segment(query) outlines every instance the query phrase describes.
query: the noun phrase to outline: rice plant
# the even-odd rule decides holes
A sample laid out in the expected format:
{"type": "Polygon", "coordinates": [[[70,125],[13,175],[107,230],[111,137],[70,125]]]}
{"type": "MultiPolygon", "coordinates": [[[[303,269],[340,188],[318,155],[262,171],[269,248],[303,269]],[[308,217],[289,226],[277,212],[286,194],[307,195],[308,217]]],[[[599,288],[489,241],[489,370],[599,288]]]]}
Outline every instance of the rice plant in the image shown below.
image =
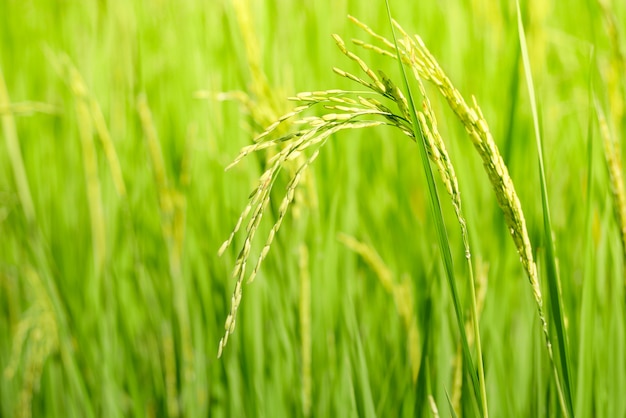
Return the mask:
{"type": "Polygon", "coordinates": [[[0,416],[32,417],[361,416],[621,417],[626,415],[626,315],[626,223],[623,173],[625,8],[622,1],[576,0],[564,7],[548,2],[359,2],[340,0],[310,2],[231,0],[172,2],[87,2],[0,2],[0,416]]]}
{"type": "MultiPolygon", "coordinates": [[[[244,243],[237,258],[233,275],[237,279],[231,303],[231,310],[225,324],[226,332],[219,344],[219,357],[235,327],[237,312],[240,306],[252,244],[264,212],[270,200],[272,188],[281,169],[285,163],[307,152],[312,153],[298,168],[288,184],[285,195],[280,205],[278,218],[272,228],[248,278],[248,282],[254,280],[282,223],[302,175],[318,156],[323,146],[332,135],[342,130],[372,128],[383,125],[393,126],[419,143],[423,137],[426,152],[437,168],[453,204],[462,233],[467,260],[471,259],[467,230],[461,207],[460,193],[454,170],[443,141],[437,130],[437,121],[421,81],[423,79],[435,85],[466,129],[481,158],[529,279],[539,315],[550,359],[554,362],[551,339],[543,309],[543,300],[525,219],[517,193],[483,115],[474,98],[472,106],[468,105],[446,75],[419,36],[411,37],[393,20],[393,25],[404,37],[392,43],[352,16],[352,21],[380,43],[375,45],[358,40],[353,42],[360,47],[372,50],[408,65],[420,87],[424,110],[416,114],[410,91],[408,100],[399,88],[382,71],[377,75],[358,55],[350,51],[339,35],[333,36],[341,52],[360,67],[363,77],[334,67],[335,73],[358,84],[366,89],[362,91],[331,90],[301,93],[291,99],[301,105],[282,116],[254,139],[254,144],[244,147],[227,170],[250,154],[280,145],[280,150],[269,161],[270,166],[259,179],[259,186],[251,193],[249,203],[244,209],[232,233],[220,248],[220,255],[229,247],[244,221],[248,221],[244,243]],[[272,136],[274,132],[284,121],[290,121],[298,129],[285,135],[272,136]],[[326,113],[321,116],[307,116],[303,113],[314,107],[322,107],[326,113]],[[393,111],[383,103],[385,99],[394,103],[397,109],[393,111]]],[[[480,365],[480,395],[478,382],[474,380],[477,399],[482,398],[481,414],[487,415],[486,394],[484,390],[484,373],[480,365]]],[[[450,260],[445,260],[458,313],[462,311],[457,298],[450,260]]],[[[472,293],[472,312],[477,311],[472,265],[469,261],[472,293]]],[[[461,316],[457,315],[463,343],[467,347],[464,324],[461,316]]],[[[465,349],[466,360],[470,366],[470,377],[476,376],[469,352],[465,349]]],[[[475,341],[480,348],[480,336],[475,315],[475,341]]],[[[435,190],[431,189],[431,198],[438,201],[435,190]]],[[[561,383],[556,374],[560,394],[561,383]]],[[[478,349],[479,359],[483,355],[478,349]]]]}

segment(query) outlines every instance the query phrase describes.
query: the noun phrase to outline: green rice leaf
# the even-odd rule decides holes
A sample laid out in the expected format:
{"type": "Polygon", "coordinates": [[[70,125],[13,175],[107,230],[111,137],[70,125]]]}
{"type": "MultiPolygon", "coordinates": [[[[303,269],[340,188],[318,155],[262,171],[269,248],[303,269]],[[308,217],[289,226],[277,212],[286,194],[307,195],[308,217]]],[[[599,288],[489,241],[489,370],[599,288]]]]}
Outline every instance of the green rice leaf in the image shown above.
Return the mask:
{"type": "Polygon", "coordinates": [[[547,277],[549,288],[549,295],[552,319],[555,325],[557,335],[559,359],[558,371],[555,376],[561,405],[564,415],[570,417],[574,416],[571,392],[571,385],[569,365],[567,335],[564,323],[565,315],[560,292],[561,288],[557,265],[555,245],[552,233],[546,178],[543,156],[543,145],[540,132],[540,125],[529,57],[525,39],[525,34],[520,9],[519,2],[517,2],[518,29],[523,62],[533,118],[540,174],[544,235],[547,243],[546,260],[547,277]]]}
{"type": "Polygon", "coordinates": [[[435,219],[435,223],[439,245],[454,305],[457,323],[460,332],[463,356],[473,389],[473,393],[479,406],[480,416],[487,416],[486,403],[486,397],[481,396],[480,383],[473,360],[470,353],[465,327],[465,322],[463,316],[463,308],[457,291],[450,245],[447,233],[440,201],[427,153],[425,138],[420,126],[413,97],[399,51],[394,25],[388,0],[386,0],[387,14],[393,37],[398,63],[402,76],[410,113],[414,135],[418,143],[422,162],[428,185],[432,214],[435,219]],[[478,400],[482,398],[482,402],[478,400]]]}

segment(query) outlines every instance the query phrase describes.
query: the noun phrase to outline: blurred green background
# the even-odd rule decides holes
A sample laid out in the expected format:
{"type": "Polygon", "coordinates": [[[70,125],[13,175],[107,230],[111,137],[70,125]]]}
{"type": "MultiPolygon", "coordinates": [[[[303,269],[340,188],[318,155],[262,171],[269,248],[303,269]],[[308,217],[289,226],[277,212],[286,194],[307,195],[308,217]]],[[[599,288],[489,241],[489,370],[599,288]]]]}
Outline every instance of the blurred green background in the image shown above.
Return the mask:
{"type": "MultiPolygon", "coordinates": [[[[387,128],[342,133],[333,138],[316,161],[255,282],[246,286],[235,332],[220,359],[216,354],[233,292],[232,268],[243,237],[219,259],[216,251],[231,232],[265,163],[265,155],[251,156],[227,173],[223,170],[256,134],[293,105],[285,99],[300,91],[358,87],[332,73],[332,67],[358,70],[335,46],[330,34],[372,40],[346,18],[349,13],[390,38],[384,3],[341,0],[307,1],[60,1],[1,0],[0,7],[0,114],[3,128],[0,149],[0,415],[25,417],[158,416],[176,417],[425,416],[432,413],[429,398],[448,416],[448,393],[464,416],[474,416],[466,383],[458,380],[458,333],[431,220],[418,149],[399,131],[387,128]]],[[[626,415],[626,360],[623,250],[592,96],[596,95],[616,138],[626,132],[623,115],[624,72],[610,73],[624,39],[625,5],[615,0],[604,11],[596,1],[553,2],[536,0],[521,2],[541,114],[549,191],[570,346],[577,416],[614,417],[626,415]],[[619,24],[612,35],[609,17],[619,24]]],[[[441,131],[458,174],[484,308],[480,321],[490,413],[495,417],[557,416],[560,412],[530,288],[481,162],[463,128],[444,103],[433,96],[441,131]]],[[[392,14],[409,33],[419,33],[463,95],[476,95],[519,193],[541,269],[544,250],[540,189],[529,102],[520,57],[514,1],[391,2],[392,14]]],[[[459,288],[467,294],[463,247],[450,202],[444,202],[459,288]]],[[[397,64],[367,51],[360,56],[397,80],[397,64]]],[[[285,183],[279,184],[262,229],[266,234],[276,218],[285,183]]]]}

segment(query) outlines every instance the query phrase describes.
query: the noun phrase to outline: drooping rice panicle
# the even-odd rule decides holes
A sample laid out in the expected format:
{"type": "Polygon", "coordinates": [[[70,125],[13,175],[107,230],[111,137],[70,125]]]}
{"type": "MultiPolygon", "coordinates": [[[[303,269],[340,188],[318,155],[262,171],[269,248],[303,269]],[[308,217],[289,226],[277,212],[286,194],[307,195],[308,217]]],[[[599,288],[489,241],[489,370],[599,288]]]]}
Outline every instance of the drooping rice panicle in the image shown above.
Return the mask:
{"type": "Polygon", "coordinates": [[[357,129],[381,125],[387,123],[382,121],[354,120],[360,117],[371,115],[378,116],[383,112],[373,112],[367,109],[356,113],[348,114],[328,114],[323,117],[310,119],[306,121],[305,125],[313,125],[311,129],[301,128],[302,135],[297,136],[290,142],[269,161],[273,165],[261,177],[259,184],[239,218],[233,232],[220,248],[221,255],[232,242],[234,237],[247,217],[252,212],[246,231],[246,238],[235,263],[233,274],[237,279],[233,296],[231,302],[231,309],[226,322],[226,331],[219,344],[218,355],[220,357],[230,335],[234,332],[236,318],[243,291],[243,284],[252,244],[265,210],[270,200],[271,190],[279,171],[284,163],[312,147],[316,147],[313,153],[296,171],[288,185],[286,193],[279,208],[278,217],[268,236],[254,267],[247,281],[254,280],[264,259],[268,254],[276,233],[279,229],[290,205],[294,198],[296,188],[309,165],[318,157],[320,149],[329,137],[340,130],[351,129],[357,129]]]}
{"type": "MultiPolygon", "coordinates": [[[[280,148],[267,162],[272,167],[264,172],[255,191],[251,196],[229,237],[220,248],[220,255],[230,245],[245,219],[250,217],[243,245],[239,252],[233,273],[237,280],[231,302],[231,309],[226,322],[226,332],[219,345],[220,356],[234,328],[235,320],[241,299],[246,268],[257,229],[260,223],[263,211],[271,198],[271,190],[280,169],[284,164],[297,158],[300,162],[296,169],[288,172],[291,177],[279,208],[276,221],[270,231],[248,278],[248,282],[254,280],[269,252],[294,196],[301,177],[317,157],[321,148],[330,136],[342,130],[367,128],[383,125],[395,126],[412,139],[416,140],[409,114],[407,99],[399,88],[382,72],[375,73],[359,56],[348,50],[342,38],[334,34],[335,42],[342,53],[358,65],[366,78],[338,68],[332,69],[335,73],[364,87],[367,91],[334,90],[303,92],[289,99],[301,104],[269,124],[255,139],[253,143],[243,148],[228,169],[241,161],[247,156],[258,151],[280,148]],[[323,109],[322,116],[307,116],[305,111],[323,109]],[[279,132],[278,128],[286,122],[294,129],[279,132]],[[398,111],[392,111],[389,106],[377,98],[396,104],[398,111]],[[299,157],[306,153],[312,153],[302,162],[299,157]]],[[[465,242],[467,233],[461,213],[458,183],[444,144],[438,133],[436,122],[428,101],[420,115],[420,121],[429,138],[426,145],[428,155],[437,165],[448,193],[453,197],[453,205],[460,220],[465,242]]],[[[466,244],[466,252],[469,261],[469,250],[466,244]]],[[[404,53],[408,63],[409,54],[404,53]]]]}
{"type": "Polygon", "coordinates": [[[319,149],[317,149],[305,162],[297,171],[287,187],[287,191],[279,207],[278,218],[270,231],[265,244],[261,251],[255,266],[247,282],[252,282],[257,274],[263,261],[269,252],[271,244],[272,244],[276,233],[278,232],[286,214],[289,206],[293,200],[295,194],[295,190],[299,183],[303,172],[307,169],[309,165],[315,161],[319,154],[319,149]]]}
{"type": "Polygon", "coordinates": [[[505,216],[505,220],[520,256],[522,264],[530,281],[534,297],[541,315],[542,326],[547,332],[547,325],[543,311],[543,300],[539,284],[536,265],[534,259],[523,211],[512,180],[492,136],[485,118],[474,97],[472,97],[472,105],[468,104],[446,75],[419,36],[416,35],[407,46],[406,54],[410,57],[411,66],[417,78],[426,80],[434,84],[446,100],[453,111],[463,124],[480,156],[484,166],[495,192],[497,200],[505,216]]]}
{"type": "MultiPolygon", "coordinates": [[[[250,274],[248,281],[253,281],[268,253],[290,205],[294,199],[296,189],[307,169],[319,155],[320,149],[330,136],[342,130],[368,128],[383,125],[400,126],[405,134],[409,133],[405,122],[401,124],[402,117],[394,114],[380,102],[364,97],[367,92],[355,91],[330,90],[321,92],[303,92],[290,99],[304,103],[272,123],[258,136],[253,144],[245,147],[228,168],[239,162],[248,155],[261,150],[283,147],[266,162],[271,166],[262,174],[258,185],[237,221],[234,229],[219,251],[220,256],[229,247],[244,221],[249,218],[244,243],[236,260],[233,274],[237,279],[231,303],[231,309],[225,326],[226,332],[220,342],[218,352],[220,356],[235,326],[235,320],[243,291],[243,283],[253,242],[264,212],[269,203],[272,187],[283,165],[289,161],[299,159],[303,153],[312,152],[291,174],[291,179],[279,208],[277,220],[272,227],[250,274]],[[291,125],[299,130],[279,136],[274,135],[276,128],[286,120],[291,120],[291,125]],[[305,116],[301,113],[314,106],[330,111],[320,116],[305,116]]],[[[385,94],[381,87],[387,89],[379,80],[380,86],[362,80],[358,77],[339,70],[339,74],[372,89],[375,93],[385,94]]],[[[365,72],[376,77],[373,72],[361,66],[365,72]]]]}

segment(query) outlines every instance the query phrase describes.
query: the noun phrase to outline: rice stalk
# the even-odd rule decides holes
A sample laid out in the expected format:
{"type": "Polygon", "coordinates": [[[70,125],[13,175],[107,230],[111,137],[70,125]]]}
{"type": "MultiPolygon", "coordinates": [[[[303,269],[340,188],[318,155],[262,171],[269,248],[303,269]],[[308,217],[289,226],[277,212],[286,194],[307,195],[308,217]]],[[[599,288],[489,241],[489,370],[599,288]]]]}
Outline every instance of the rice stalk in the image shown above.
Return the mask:
{"type": "Polygon", "coordinates": [[[301,395],[303,416],[307,417],[311,416],[312,399],[312,374],[311,376],[312,352],[311,321],[311,281],[309,269],[309,253],[306,245],[301,244],[299,249],[300,263],[299,261],[300,279],[300,301],[299,306],[301,346],[302,366],[302,386],[301,395]]]}
{"type": "MultiPolygon", "coordinates": [[[[461,347],[459,345],[455,356],[451,400],[453,410],[459,410],[461,407],[461,398],[463,386],[463,368],[461,347]]],[[[477,272],[476,277],[476,315],[479,320],[482,315],[487,290],[488,278],[488,266],[479,260],[478,264],[476,268],[477,272]]],[[[476,335],[472,334],[473,328],[473,318],[465,323],[466,332],[468,335],[468,344],[472,347],[475,343],[476,339],[476,335]]]]}

